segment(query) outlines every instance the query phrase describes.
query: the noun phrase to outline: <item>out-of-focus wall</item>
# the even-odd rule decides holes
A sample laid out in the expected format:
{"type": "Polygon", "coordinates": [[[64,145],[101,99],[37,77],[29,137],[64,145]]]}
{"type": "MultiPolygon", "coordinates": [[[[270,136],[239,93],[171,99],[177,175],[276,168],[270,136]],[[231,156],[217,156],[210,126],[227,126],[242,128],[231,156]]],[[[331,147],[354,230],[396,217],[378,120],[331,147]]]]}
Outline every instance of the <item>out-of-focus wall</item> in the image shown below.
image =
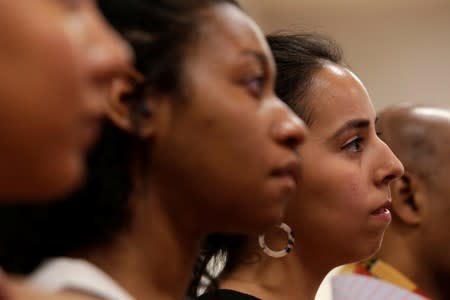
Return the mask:
{"type": "Polygon", "coordinates": [[[295,31],[300,30],[312,30],[331,35],[344,49],[345,60],[363,81],[368,89],[377,110],[398,101],[409,101],[436,104],[450,104],[450,1],[446,0],[277,0],[240,0],[242,5],[267,33],[283,30],[295,31]]]}

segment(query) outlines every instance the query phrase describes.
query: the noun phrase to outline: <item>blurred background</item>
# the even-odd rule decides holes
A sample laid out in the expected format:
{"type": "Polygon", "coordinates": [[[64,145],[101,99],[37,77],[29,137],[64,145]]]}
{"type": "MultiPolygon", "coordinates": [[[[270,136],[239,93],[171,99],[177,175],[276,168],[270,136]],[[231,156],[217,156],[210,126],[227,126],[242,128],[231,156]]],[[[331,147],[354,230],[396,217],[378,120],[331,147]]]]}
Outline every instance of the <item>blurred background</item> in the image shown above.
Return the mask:
{"type": "Polygon", "coordinates": [[[239,0],[241,4],[263,29],[267,33],[273,33],[282,30],[295,31],[304,30],[321,32],[334,38],[343,49],[345,61],[362,80],[368,89],[376,108],[380,109],[392,103],[407,101],[434,104],[450,104],[450,0],[277,0],[239,0]]]}
{"type": "MultiPolygon", "coordinates": [[[[277,0],[239,0],[241,4],[263,29],[267,34],[279,31],[297,31],[301,30],[316,31],[326,34],[334,38],[344,50],[345,61],[362,80],[366,86],[377,110],[381,109],[388,105],[403,101],[433,104],[450,105],[450,0],[277,0]]],[[[328,275],[317,295],[316,300],[330,300],[331,294],[328,275]]]]}

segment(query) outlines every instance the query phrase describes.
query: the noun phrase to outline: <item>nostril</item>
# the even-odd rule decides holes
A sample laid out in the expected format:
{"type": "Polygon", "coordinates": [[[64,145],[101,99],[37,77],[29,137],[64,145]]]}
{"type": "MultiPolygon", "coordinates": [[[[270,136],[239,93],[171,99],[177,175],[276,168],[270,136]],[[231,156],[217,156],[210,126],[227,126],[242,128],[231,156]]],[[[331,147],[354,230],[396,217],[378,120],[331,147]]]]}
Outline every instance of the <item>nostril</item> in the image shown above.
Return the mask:
{"type": "Polygon", "coordinates": [[[397,176],[393,174],[386,176],[383,180],[383,184],[388,184],[394,180],[397,179],[398,176],[397,176]]]}
{"type": "Polygon", "coordinates": [[[298,146],[301,142],[301,140],[299,138],[295,137],[290,137],[286,139],[283,144],[290,149],[295,150],[296,150],[298,146]]]}

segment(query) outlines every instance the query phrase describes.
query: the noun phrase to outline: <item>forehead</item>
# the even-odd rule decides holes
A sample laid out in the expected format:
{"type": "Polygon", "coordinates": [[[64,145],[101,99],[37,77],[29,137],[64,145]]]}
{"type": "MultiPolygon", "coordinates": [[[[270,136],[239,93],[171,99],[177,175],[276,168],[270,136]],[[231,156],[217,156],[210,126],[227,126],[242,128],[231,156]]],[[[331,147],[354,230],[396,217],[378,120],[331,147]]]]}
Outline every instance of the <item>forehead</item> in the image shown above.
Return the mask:
{"type": "Polygon", "coordinates": [[[223,3],[210,7],[202,13],[203,21],[199,30],[199,37],[198,42],[193,45],[194,55],[201,55],[204,60],[218,58],[222,61],[233,60],[237,58],[244,51],[255,51],[260,52],[266,56],[271,64],[273,64],[271,53],[262,32],[255,22],[240,9],[232,4],[223,3]]]}
{"type": "Polygon", "coordinates": [[[334,127],[339,126],[351,119],[363,119],[374,120],[376,114],[367,91],[358,77],[345,67],[330,63],[326,63],[313,77],[308,95],[308,100],[311,107],[311,128],[327,126],[328,127],[334,127]]]}

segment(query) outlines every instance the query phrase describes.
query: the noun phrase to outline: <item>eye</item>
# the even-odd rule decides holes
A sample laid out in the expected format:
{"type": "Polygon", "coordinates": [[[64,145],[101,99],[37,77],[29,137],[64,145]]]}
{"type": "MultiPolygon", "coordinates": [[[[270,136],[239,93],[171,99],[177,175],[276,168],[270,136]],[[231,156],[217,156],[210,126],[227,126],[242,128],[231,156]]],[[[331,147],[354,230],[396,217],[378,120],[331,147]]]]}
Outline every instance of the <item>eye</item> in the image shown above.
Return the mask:
{"type": "Polygon", "coordinates": [[[361,137],[357,137],[353,139],[340,148],[343,150],[346,150],[352,152],[362,152],[363,148],[363,143],[364,139],[361,137]]]}
{"type": "Polygon", "coordinates": [[[259,75],[261,76],[256,76],[244,79],[241,82],[252,96],[256,98],[260,98],[266,81],[266,77],[263,75],[259,75]]]}
{"type": "Polygon", "coordinates": [[[383,137],[383,131],[376,131],[376,135],[380,138],[383,137]]]}

